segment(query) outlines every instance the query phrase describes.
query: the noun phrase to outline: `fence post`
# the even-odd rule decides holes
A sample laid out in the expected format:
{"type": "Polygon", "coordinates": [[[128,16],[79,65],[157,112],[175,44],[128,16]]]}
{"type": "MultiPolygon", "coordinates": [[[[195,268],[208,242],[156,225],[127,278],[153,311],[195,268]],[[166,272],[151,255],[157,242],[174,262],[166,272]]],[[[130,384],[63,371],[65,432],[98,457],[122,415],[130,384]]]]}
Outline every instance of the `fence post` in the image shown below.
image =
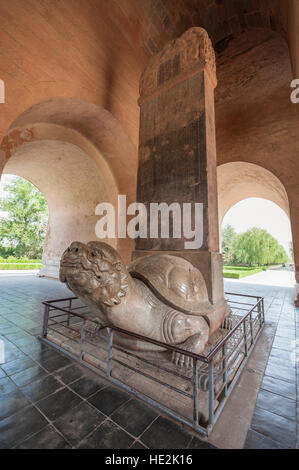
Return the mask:
{"type": "Polygon", "coordinates": [[[214,424],[214,382],[213,363],[213,359],[211,359],[209,363],[209,424],[212,425],[214,424]]]}
{"type": "Polygon", "coordinates": [[[81,330],[80,345],[80,361],[83,361],[83,345],[85,337],[85,330],[86,320],[84,320],[83,323],[81,330]]]}
{"type": "Polygon", "coordinates": [[[42,336],[45,338],[47,335],[48,324],[49,318],[49,313],[50,309],[49,305],[45,305],[45,308],[43,321],[42,336]]]}
{"type": "MultiPolygon", "coordinates": [[[[71,325],[70,324],[70,313],[68,313],[67,322],[67,326],[71,325]]],[[[72,299],[69,299],[69,310],[71,310],[72,306],[72,299]]]]}
{"type": "Polygon", "coordinates": [[[248,354],[247,336],[246,323],[246,318],[243,323],[244,338],[245,350],[245,356],[249,355],[248,354]]]}
{"type": "Polygon", "coordinates": [[[109,333],[108,351],[107,367],[106,372],[107,376],[110,377],[111,373],[111,360],[112,354],[113,336],[113,330],[109,329],[110,330],[109,333]]]}
{"type": "Polygon", "coordinates": [[[263,323],[262,310],[261,306],[261,302],[259,300],[258,307],[258,312],[260,323],[260,328],[262,328],[263,323]]]}
{"type": "Polygon", "coordinates": [[[198,363],[197,359],[193,359],[193,422],[195,426],[198,426],[198,363]]]}
{"type": "Polygon", "coordinates": [[[225,358],[226,352],[226,345],[225,342],[222,348],[223,360],[222,364],[223,368],[223,374],[224,392],[224,396],[228,395],[227,394],[227,380],[226,363],[226,356],[225,358]]]}
{"type": "Polygon", "coordinates": [[[250,312],[250,324],[251,340],[251,345],[253,345],[254,341],[253,323],[252,318],[252,312],[250,312]]]}

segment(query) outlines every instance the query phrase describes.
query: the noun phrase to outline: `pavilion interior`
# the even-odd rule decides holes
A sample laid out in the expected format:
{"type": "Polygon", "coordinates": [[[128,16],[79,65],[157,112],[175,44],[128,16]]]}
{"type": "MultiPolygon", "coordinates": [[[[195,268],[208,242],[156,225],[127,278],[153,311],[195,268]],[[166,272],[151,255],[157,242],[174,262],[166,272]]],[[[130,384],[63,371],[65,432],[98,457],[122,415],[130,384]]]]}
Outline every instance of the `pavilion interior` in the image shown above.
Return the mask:
{"type": "MultiPolygon", "coordinates": [[[[126,194],[128,203],[135,201],[137,176],[139,131],[139,79],[150,58],[162,49],[168,41],[175,39],[194,26],[200,26],[209,33],[216,55],[218,85],[215,90],[215,108],[219,225],[230,208],[243,199],[257,197],[268,199],[283,209],[290,219],[293,238],[296,282],[299,283],[299,105],[291,102],[291,81],[299,76],[299,0],[293,0],[71,0],[0,0],[0,78],[5,84],[5,103],[0,103],[0,173],[19,175],[33,183],[46,196],[50,215],[43,256],[43,276],[57,279],[60,255],[75,238],[85,243],[95,238],[94,228],[97,218],[94,212],[96,205],[101,202],[116,204],[118,194],[126,194]]],[[[210,443],[218,447],[243,447],[248,431],[247,446],[256,446],[257,428],[250,426],[255,404],[279,320],[290,316],[288,328],[298,332],[298,312],[293,305],[299,306],[299,290],[286,291],[278,287],[264,294],[274,310],[270,311],[270,324],[250,368],[263,369],[249,398],[251,385],[246,388],[246,374],[241,385],[241,393],[235,400],[237,413],[235,430],[242,429],[240,440],[235,431],[230,442],[225,436],[225,424],[221,423],[210,443]],[[244,420],[240,415],[242,398],[252,404],[244,409],[244,420]]],[[[109,241],[128,263],[134,246],[132,240],[118,239],[109,241]]],[[[265,432],[260,440],[265,445],[297,447],[292,439],[280,441],[265,432]]],[[[4,298],[9,302],[9,280],[0,277],[0,293],[2,280],[4,298]]],[[[147,445],[145,441],[135,437],[134,445],[147,445]]],[[[29,284],[19,286],[25,297],[29,284]]],[[[226,412],[228,421],[234,413],[232,407],[226,412]]],[[[18,445],[18,441],[8,439],[8,446],[18,445]]],[[[6,321],[8,309],[0,318],[6,321]]],[[[298,374],[295,388],[298,394],[298,374]]],[[[0,417],[0,449],[1,445],[1,421],[0,417]]]]}

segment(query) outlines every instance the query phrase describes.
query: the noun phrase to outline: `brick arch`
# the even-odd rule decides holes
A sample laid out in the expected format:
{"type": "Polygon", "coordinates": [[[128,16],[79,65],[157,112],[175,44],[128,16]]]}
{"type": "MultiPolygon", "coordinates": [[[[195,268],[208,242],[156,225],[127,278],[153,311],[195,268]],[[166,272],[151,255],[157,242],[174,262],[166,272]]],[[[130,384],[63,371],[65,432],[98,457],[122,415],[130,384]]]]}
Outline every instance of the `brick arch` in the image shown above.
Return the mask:
{"type": "Polygon", "coordinates": [[[225,214],[236,204],[244,199],[256,197],[270,200],[276,204],[290,217],[290,211],[288,197],[284,186],[280,180],[272,173],[268,170],[258,165],[240,161],[238,162],[233,162],[221,165],[217,167],[218,194],[218,204],[219,222],[220,228],[225,214]]]}
{"type": "Polygon", "coordinates": [[[133,186],[132,181],[136,175],[137,167],[137,150],[118,120],[108,111],[94,104],[76,98],[56,97],[36,104],[21,114],[10,126],[0,145],[0,170],[20,145],[37,140],[50,139],[66,141],[77,145],[89,154],[93,160],[97,160],[96,154],[101,154],[106,164],[106,172],[111,172],[120,191],[133,186]]]}
{"type": "MultiPolygon", "coordinates": [[[[78,240],[84,242],[96,239],[95,232],[95,207],[101,202],[110,202],[117,208],[117,194],[126,194],[129,203],[135,200],[136,171],[137,151],[119,122],[107,111],[95,105],[76,99],[58,97],[38,104],[21,114],[10,127],[3,139],[0,148],[0,176],[2,171],[24,177],[37,186],[47,199],[50,213],[48,231],[45,243],[43,259],[46,267],[44,274],[57,276],[59,259],[63,251],[71,241],[78,240]]],[[[121,239],[110,241],[120,252],[127,262],[132,248],[131,240],[121,239]]]]}

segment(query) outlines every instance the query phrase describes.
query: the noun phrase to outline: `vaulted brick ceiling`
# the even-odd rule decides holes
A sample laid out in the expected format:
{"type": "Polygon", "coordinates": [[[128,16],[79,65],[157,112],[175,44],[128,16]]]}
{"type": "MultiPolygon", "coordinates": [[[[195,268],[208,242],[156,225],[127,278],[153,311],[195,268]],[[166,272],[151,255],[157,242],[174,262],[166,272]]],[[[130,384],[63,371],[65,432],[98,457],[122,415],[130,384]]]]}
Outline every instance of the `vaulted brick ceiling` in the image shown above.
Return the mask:
{"type": "Polygon", "coordinates": [[[144,45],[150,53],[154,53],[162,47],[167,40],[176,37],[192,26],[202,26],[207,30],[213,42],[216,51],[221,52],[228,42],[246,30],[253,27],[261,27],[274,30],[285,36],[286,32],[287,15],[286,11],[287,1],[275,0],[141,0],[142,5],[150,20],[150,25],[144,32],[144,45]]]}
{"type": "Polygon", "coordinates": [[[287,2],[279,0],[86,0],[0,0],[0,78],[6,83],[6,104],[2,105],[0,119],[0,140],[17,115],[36,103],[57,96],[70,96],[92,102],[110,111],[123,125],[136,145],[138,140],[138,84],[140,75],[151,55],[163,47],[168,40],[176,37],[192,26],[201,26],[207,29],[217,50],[221,54],[233,39],[252,26],[262,26],[284,33],[286,28],[284,7],[287,2]]]}

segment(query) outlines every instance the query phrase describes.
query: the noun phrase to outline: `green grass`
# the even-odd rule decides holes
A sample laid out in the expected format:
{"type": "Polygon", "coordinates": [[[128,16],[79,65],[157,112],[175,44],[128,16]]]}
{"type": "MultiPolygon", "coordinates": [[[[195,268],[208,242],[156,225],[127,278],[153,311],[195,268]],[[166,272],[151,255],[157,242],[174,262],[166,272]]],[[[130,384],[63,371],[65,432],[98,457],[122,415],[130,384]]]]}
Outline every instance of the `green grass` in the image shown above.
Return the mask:
{"type": "Polygon", "coordinates": [[[19,263],[17,264],[22,263],[20,264],[27,263],[32,264],[41,263],[41,259],[30,259],[25,257],[23,258],[18,258],[11,256],[10,256],[6,258],[0,257],[0,264],[4,263],[5,264],[12,263],[14,264],[19,263]]]}
{"type": "Polygon", "coordinates": [[[41,269],[43,265],[40,259],[29,259],[25,257],[23,258],[17,258],[13,256],[8,256],[10,257],[4,258],[0,257],[0,271],[3,270],[22,270],[41,269]]]}
{"type": "Polygon", "coordinates": [[[224,266],[223,269],[223,277],[225,278],[240,279],[261,272],[267,268],[263,267],[256,267],[236,266],[224,266]]]}
{"type": "Polygon", "coordinates": [[[234,270],[241,271],[246,271],[250,270],[251,272],[251,270],[259,268],[259,267],[240,266],[224,266],[224,269],[227,270],[231,270],[236,271],[234,270]]]}
{"type": "Polygon", "coordinates": [[[42,263],[20,263],[22,262],[14,263],[5,263],[1,261],[0,264],[0,271],[3,270],[23,270],[40,269],[43,267],[42,263]]]}

